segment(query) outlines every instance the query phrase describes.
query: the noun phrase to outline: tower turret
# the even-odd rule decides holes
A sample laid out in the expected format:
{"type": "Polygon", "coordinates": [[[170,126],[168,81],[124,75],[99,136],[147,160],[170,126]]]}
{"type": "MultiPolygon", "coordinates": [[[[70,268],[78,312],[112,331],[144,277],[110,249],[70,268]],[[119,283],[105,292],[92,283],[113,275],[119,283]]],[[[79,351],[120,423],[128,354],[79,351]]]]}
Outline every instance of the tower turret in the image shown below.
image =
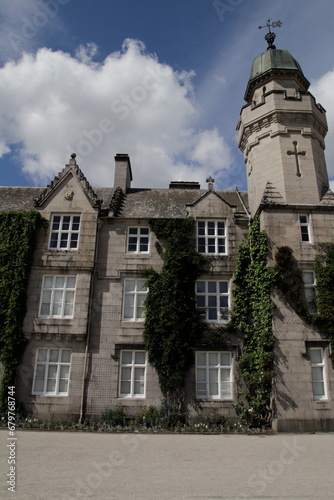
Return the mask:
{"type": "Polygon", "coordinates": [[[324,109],[318,104],[308,90],[309,84],[299,64],[288,50],[278,50],[273,44],[272,34],[270,30],[266,37],[269,45],[267,51],[254,59],[245,94],[246,105],[242,109],[238,128],[238,145],[243,153],[247,169],[247,179],[251,214],[254,216],[261,202],[268,182],[280,194],[282,202],[288,204],[317,204],[328,188],[328,178],[324,153],[324,138],[327,132],[327,123],[324,109]]]}

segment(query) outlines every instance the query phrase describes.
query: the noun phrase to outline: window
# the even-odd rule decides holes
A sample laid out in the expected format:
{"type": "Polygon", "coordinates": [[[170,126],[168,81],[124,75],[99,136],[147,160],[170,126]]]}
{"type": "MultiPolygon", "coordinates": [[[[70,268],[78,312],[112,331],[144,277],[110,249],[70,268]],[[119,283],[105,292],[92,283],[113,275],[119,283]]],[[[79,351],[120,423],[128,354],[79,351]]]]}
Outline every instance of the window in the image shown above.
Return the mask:
{"type": "Polygon", "coordinates": [[[303,271],[303,275],[304,287],[305,298],[308,308],[308,312],[311,314],[315,314],[317,311],[315,300],[315,285],[316,287],[315,279],[315,275],[314,271],[303,271]]]}
{"type": "Polygon", "coordinates": [[[49,245],[49,249],[66,250],[74,250],[78,248],[78,243],[80,223],[80,215],[53,215],[51,223],[51,228],[49,245]]]}
{"type": "Polygon", "coordinates": [[[202,313],[206,321],[211,322],[221,322],[229,320],[229,281],[196,281],[196,291],[197,307],[202,313]]]}
{"type": "Polygon", "coordinates": [[[132,253],[149,253],[149,227],[129,227],[128,229],[127,248],[127,252],[132,253]]]}
{"type": "Polygon", "coordinates": [[[76,282],[76,277],[70,276],[44,276],[40,310],[40,316],[44,317],[61,318],[73,318],[74,301],[76,282]]]}
{"type": "Polygon", "coordinates": [[[229,400],[233,399],[232,374],[232,356],[231,352],[196,352],[196,397],[199,399],[218,399],[229,400]]]}
{"type": "Polygon", "coordinates": [[[225,221],[197,221],[197,252],[204,254],[227,254],[226,247],[225,221]]]}
{"type": "Polygon", "coordinates": [[[33,387],[33,395],[68,395],[71,358],[71,350],[69,349],[37,348],[36,359],[33,387]]]}
{"type": "Polygon", "coordinates": [[[146,280],[142,279],[126,279],[124,285],[124,306],[123,319],[129,321],[142,321],[144,317],[143,310],[143,304],[147,294],[148,290],[145,284],[146,280]]]}
{"type": "Polygon", "coordinates": [[[309,242],[311,241],[310,236],[309,219],[309,216],[307,215],[301,215],[299,216],[300,224],[301,236],[302,242],[309,242]]]}
{"type": "Polygon", "coordinates": [[[147,364],[145,351],[139,351],[121,350],[120,367],[119,397],[126,397],[131,398],[136,397],[143,398],[145,397],[146,383],[146,366],[147,364]]]}
{"type": "Polygon", "coordinates": [[[325,373],[324,350],[322,347],[309,347],[309,353],[311,361],[311,368],[312,378],[313,394],[314,400],[320,400],[327,399],[326,388],[325,373]]]}

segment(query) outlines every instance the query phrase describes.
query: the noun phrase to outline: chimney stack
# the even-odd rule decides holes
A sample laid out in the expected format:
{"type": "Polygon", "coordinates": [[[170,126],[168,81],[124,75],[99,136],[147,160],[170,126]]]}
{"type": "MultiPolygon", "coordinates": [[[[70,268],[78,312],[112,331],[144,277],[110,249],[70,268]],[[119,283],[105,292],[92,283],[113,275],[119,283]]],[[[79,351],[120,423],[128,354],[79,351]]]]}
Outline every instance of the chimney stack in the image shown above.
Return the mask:
{"type": "Polygon", "coordinates": [[[130,159],[128,154],[116,154],[115,159],[115,169],[114,184],[114,188],[120,187],[125,194],[130,188],[132,179],[133,180],[130,159]]]}

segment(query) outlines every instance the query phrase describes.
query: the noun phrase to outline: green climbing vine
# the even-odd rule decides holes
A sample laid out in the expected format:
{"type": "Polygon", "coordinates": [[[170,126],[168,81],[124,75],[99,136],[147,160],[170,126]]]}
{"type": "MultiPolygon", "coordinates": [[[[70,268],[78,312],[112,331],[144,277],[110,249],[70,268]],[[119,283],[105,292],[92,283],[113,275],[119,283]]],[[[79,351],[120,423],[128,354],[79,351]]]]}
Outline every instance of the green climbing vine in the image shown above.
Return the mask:
{"type": "Polygon", "coordinates": [[[26,308],[26,297],[28,280],[33,253],[35,245],[37,229],[43,225],[45,221],[38,212],[33,211],[27,212],[6,212],[0,213],[0,302],[1,306],[0,313],[0,359],[3,368],[0,389],[0,412],[5,411],[7,398],[7,387],[15,384],[16,371],[25,348],[26,343],[22,331],[22,326],[26,308]]]}
{"type": "Polygon", "coordinates": [[[239,247],[237,268],[235,273],[234,306],[232,321],[235,328],[239,331],[243,338],[243,344],[238,361],[244,383],[244,387],[239,392],[235,407],[238,415],[248,426],[257,427],[269,425],[271,418],[270,401],[274,368],[274,338],[272,326],[272,317],[273,303],[271,299],[271,290],[275,282],[277,271],[267,268],[267,259],[268,245],[266,233],[260,230],[260,220],[255,219],[250,228],[246,241],[239,247]]]}
{"type": "Polygon", "coordinates": [[[317,313],[313,315],[314,323],[318,326],[321,331],[327,335],[331,343],[332,349],[332,363],[334,368],[334,357],[333,353],[334,347],[334,243],[321,243],[317,245],[318,254],[316,255],[314,267],[316,280],[316,303],[317,313]]]}
{"type": "Polygon", "coordinates": [[[308,307],[306,302],[304,293],[305,289],[303,279],[303,274],[298,262],[293,255],[293,250],[287,246],[280,246],[275,255],[276,266],[275,269],[277,272],[276,287],[281,291],[292,308],[299,316],[308,322],[312,321],[311,315],[308,311],[308,307]]]}
{"type": "Polygon", "coordinates": [[[158,272],[152,268],[146,271],[147,283],[149,290],[145,303],[145,320],[143,336],[150,364],[156,369],[161,390],[165,399],[164,404],[171,409],[178,407],[180,411],[185,409],[184,392],[185,375],[193,362],[193,349],[199,341],[205,325],[202,321],[196,307],[195,290],[195,281],[203,271],[206,262],[206,258],[194,251],[194,242],[193,238],[195,221],[191,219],[161,219],[150,221],[151,227],[158,239],[157,249],[163,260],[162,271],[158,272]]]}

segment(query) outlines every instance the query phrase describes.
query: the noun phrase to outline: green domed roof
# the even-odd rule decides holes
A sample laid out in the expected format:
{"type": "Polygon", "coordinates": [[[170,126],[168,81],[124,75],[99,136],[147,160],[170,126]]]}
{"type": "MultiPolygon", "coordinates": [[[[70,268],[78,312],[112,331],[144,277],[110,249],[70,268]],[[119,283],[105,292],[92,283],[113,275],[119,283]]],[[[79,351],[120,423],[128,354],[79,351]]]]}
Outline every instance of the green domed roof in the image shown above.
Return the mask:
{"type": "Polygon", "coordinates": [[[259,81],[263,81],[272,76],[273,74],[297,77],[300,82],[301,90],[307,90],[310,84],[304,75],[300,65],[293,57],[288,50],[277,50],[279,49],[269,47],[267,51],[263,53],[254,59],[245,95],[245,100],[249,103],[251,91],[259,81]]]}
{"type": "Polygon", "coordinates": [[[264,53],[254,59],[250,76],[250,80],[268,71],[273,69],[294,70],[298,70],[303,74],[301,67],[298,62],[294,59],[288,50],[269,49],[264,53]]]}

